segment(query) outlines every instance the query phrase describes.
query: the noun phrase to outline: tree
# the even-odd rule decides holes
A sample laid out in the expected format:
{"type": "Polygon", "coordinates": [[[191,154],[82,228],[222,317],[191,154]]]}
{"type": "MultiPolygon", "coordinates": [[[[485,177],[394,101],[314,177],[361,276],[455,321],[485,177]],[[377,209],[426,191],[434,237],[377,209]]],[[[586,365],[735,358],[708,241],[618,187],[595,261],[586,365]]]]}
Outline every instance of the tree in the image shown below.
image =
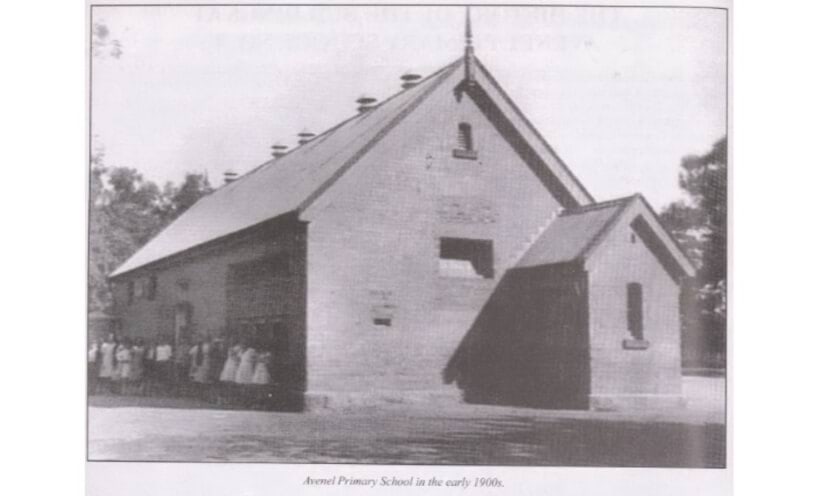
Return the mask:
{"type": "Polygon", "coordinates": [[[89,310],[109,310],[112,304],[112,298],[106,277],[117,267],[203,196],[213,191],[205,175],[197,173],[187,173],[181,186],[177,187],[169,181],[162,190],[154,183],[145,179],[136,169],[123,167],[106,167],[104,163],[104,152],[100,151],[92,156],[89,215],[89,310]]]}
{"type": "Polygon", "coordinates": [[[691,155],[682,159],[679,183],[686,194],[686,199],[670,204],[661,214],[662,220],[684,249],[697,267],[697,275],[683,286],[681,299],[683,333],[689,345],[700,348],[713,361],[723,362],[726,340],[727,284],[727,141],[725,137],[716,142],[708,153],[699,156],[691,155]]]}
{"type": "Polygon", "coordinates": [[[177,188],[171,183],[167,183],[163,191],[166,202],[160,209],[165,220],[169,222],[183,213],[201,198],[213,191],[206,174],[190,172],[186,174],[181,186],[177,188]]]}

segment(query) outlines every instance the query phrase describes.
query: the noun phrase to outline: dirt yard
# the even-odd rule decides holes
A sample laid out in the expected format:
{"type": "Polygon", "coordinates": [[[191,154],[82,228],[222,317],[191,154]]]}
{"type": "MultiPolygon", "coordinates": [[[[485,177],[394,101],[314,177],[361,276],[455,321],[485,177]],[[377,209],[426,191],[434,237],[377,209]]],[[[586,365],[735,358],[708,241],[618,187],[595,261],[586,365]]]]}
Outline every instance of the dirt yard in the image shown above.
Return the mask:
{"type": "Polygon", "coordinates": [[[319,463],[446,464],[679,467],[721,467],[725,464],[724,378],[685,377],[685,393],[689,407],[679,412],[609,412],[553,411],[463,404],[411,403],[339,412],[301,413],[218,410],[188,401],[146,399],[123,397],[91,397],[89,412],[89,460],[209,461],[319,463]]]}

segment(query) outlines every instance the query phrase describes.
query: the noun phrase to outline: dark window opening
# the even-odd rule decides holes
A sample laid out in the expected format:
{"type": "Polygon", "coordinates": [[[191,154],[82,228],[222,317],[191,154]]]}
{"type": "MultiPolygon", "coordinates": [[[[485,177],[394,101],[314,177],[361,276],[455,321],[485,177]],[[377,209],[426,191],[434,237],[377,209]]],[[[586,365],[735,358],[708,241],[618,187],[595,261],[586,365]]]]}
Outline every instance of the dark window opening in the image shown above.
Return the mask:
{"type": "Polygon", "coordinates": [[[627,286],[627,313],[628,329],[635,340],[640,340],[644,339],[643,324],[643,296],[641,283],[629,283],[627,286]]]}
{"type": "Polygon", "coordinates": [[[290,258],[287,253],[280,253],[272,256],[237,264],[231,265],[231,274],[239,284],[251,284],[261,279],[280,277],[288,277],[292,275],[290,264],[290,258]]]}
{"type": "Polygon", "coordinates": [[[127,282],[127,303],[131,305],[134,301],[135,293],[135,284],[132,280],[127,282]]]}
{"type": "Polygon", "coordinates": [[[392,322],[392,318],[374,318],[373,320],[373,324],[377,326],[380,326],[391,327],[392,322]]]}
{"type": "Polygon", "coordinates": [[[158,281],[157,276],[153,275],[148,279],[147,296],[146,294],[148,300],[155,300],[157,291],[158,281]]]}
{"type": "Polygon", "coordinates": [[[439,265],[440,274],[449,277],[480,278],[493,278],[494,274],[493,259],[493,246],[491,240],[484,240],[453,238],[441,238],[440,242],[439,265]]]}
{"type": "Polygon", "coordinates": [[[474,160],[477,159],[477,154],[475,150],[471,125],[464,122],[458,123],[457,142],[457,146],[453,151],[454,157],[474,160]]]}
{"type": "Polygon", "coordinates": [[[472,130],[471,125],[467,123],[460,123],[458,126],[458,137],[457,141],[459,149],[464,150],[470,151],[474,149],[473,145],[473,141],[472,130]]]}
{"type": "Polygon", "coordinates": [[[637,241],[637,237],[635,233],[631,233],[630,236],[630,242],[632,243],[636,243],[637,241]]]}

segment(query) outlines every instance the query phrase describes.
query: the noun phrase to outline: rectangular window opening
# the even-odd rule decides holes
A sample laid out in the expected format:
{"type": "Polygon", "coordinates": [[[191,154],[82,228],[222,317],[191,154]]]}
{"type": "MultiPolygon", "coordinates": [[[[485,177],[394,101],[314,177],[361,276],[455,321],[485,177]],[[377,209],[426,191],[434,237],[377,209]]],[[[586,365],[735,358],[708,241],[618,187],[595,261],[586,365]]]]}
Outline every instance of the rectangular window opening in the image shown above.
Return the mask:
{"type": "Polygon", "coordinates": [[[155,300],[157,291],[158,281],[156,275],[151,275],[148,281],[147,294],[147,299],[151,301],[155,300]]]}
{"type": "Polygon", "coordinates": [[[458,123],[457,138],[457,146],[453,151],[453,156],[456,158],[460,158],[473,160],[477,160],[477,154],[474,147],[474,142],[471,124],[464,122],[458,123]]]}
{"type": "Polygon", "coordinates": [[[491,240],[468,239],[458,238],[440,238],[439,269],[440,274],[446,277],[479,278],[491,279],[494,275],[493,245],[491,240]]]}
{"type": "Polygon", "coordinates": [[[374,318],[372,323],[376,326],[391,327],[392,323],[392,319],[390,318],[374,318]]]}
{"type": "Polygon", "coordinates": [[[643,317],[643,300],[642,285],[638,283],[629,283],[627,286],[627,317],[628,329],[633,338],[637,340],[644,340],[643,317]]]}

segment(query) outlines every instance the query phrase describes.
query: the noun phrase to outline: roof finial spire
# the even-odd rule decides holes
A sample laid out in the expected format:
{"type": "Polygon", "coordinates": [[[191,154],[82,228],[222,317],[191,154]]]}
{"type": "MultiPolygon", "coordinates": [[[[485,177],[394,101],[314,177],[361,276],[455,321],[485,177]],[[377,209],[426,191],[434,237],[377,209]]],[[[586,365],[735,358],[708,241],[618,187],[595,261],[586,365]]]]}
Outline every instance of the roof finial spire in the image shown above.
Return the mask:
{"type": "Polygon", "coordinates": [[[465,62],[464,66],[465,70],[465,79],[468,84],[472,84],[474,81],[474,68],[475,64],[474,57],[474,49],[472,43],[472,30],[471,26],[470,9],[468,5],[466,7],[465,43],[466,42],[464,58],[465,62]]]}
{"type": "Polygon", "coordinates": [[[472,33],[470,15],[470,10],[469,6],[466,6],[466,22],[465,31],[466,45],[467,49],[472,46],[472,33]]]}

